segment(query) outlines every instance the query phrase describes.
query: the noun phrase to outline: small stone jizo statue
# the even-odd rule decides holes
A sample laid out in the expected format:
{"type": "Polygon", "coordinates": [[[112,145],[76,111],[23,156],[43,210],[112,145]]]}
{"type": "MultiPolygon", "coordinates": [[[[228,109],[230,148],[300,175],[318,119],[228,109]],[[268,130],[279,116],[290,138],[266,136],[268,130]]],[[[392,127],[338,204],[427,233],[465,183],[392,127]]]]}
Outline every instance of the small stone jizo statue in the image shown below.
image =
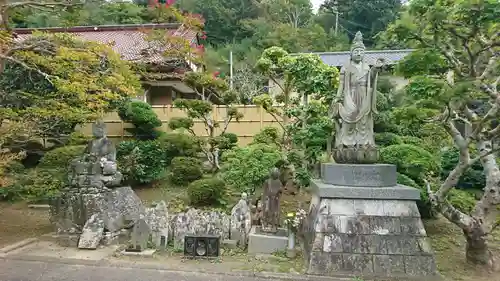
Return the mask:
{"type": "Polygon", "coordinates": [[[340,75],[340,82],[337,95],[332,104],[333,119],[336,124],[335,149],[333,154],[334,158],[337,163],[375,163],[378,159],[378,151],[375,144],[374,137],[374,114],[377,114],[376,103],[376,93],[378,74],[380,69],[383,65],[383,59],[378,59],[371,68],[364,60],[365,47],[363,43],[362,34],[358,31],[356,34],[351,47],[351,60],[341,68],[340,75]]]}
{"type": "Polygon", "coordinates": [[[278,231],[279,222],[280,214],[280,198],[282,191],[282,183],[280,180],[280,171],[277,167],[270,170],[270,178],[266,180],[263,186],[262,205],[262,215],[261,220],[262,226],[262,231],[266,232],[275,233],[278,231]]]}
{"type": "Polygon", "coordinates": [[[241,198],[237,204],[232,208],[231,215],[231,224],[232,222],[231,231],[232,239],[238,240],[239,246],[245,246],[247,242],[247,237],[249,232],[251,228],[251,212],[250,208],[248,204],[248,196],[246,193],[242,193],[241,198]]]}

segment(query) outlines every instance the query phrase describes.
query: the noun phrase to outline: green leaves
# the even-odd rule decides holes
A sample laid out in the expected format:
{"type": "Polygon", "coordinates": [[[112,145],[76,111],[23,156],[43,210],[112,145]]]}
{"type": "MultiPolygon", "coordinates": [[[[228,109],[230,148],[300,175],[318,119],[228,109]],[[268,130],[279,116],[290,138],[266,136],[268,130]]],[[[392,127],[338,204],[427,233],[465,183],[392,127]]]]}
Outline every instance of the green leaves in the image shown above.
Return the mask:
{"type": "Polygon", "coordinates": [[[193,125],[194,127],[194,123],[193,119],[184,117],[175,117],[171,118],[168,124],[169,128],[173,130],[182,129],[192,129],[193,125]]]}
{"type": "Polygon", "coordinates": [[[4,106],[12,107],[23,118],[38,123],[38,134],[56,137],[62,134],[70,134],[76,124],[92,121],[104,113],[114,110],[120,100],[137,95],[140,85],[138,78],[130,68],[127,62],[121,60],[119,56],[112,51],[110,47],[93,42],[85,42],[67,34],[49,34],[35,33],[33,37],[14,46],[18,51],[13,52],[12,57],[20,61],[24,64],[8,62],[0,78],[0,91],[8,94],[3,100],[4,106]]]}
{"type": "Polygon", "coordinates": [[[284,158],[280,151],[276,146],[267,144],[254,144],[244,147],[236,147],[228,151],[223,154],[223,163],[221,174],[226,183],[242,191],[250,191],[261,185],[265,179],[269,176],[270,169],[274,167],[284,158]]]}
{"type": "Polygon", "coordinates": [[[188,117],[193,118],[200,118],[198,119],[204,118],[209,114],[211,113],[212,109],[212,105],[210,102],[201,100],[178,99],[174,101],[174,106],[175,106],[186,111],[188,116],[188,117]]]}
{"type": "Polygon", "coordinates": [[[448,64],[445,57],[435,50],[431,49],[419,49],[414,51],[399,61],[397,67],[396,72],[406,78],[409,78],[413,76],[428,75],[435,75],[440,76],[446,73],[449,68],[448,64]]]}
{"type": "Polygon", "coordinates": [[[126,130],[132,133],[136,139],[154,139],[158,137],[161,133],[155,129],[159,127],[163,124],[161,121],[148,103],[141,101],[128,101],[118,108],[118,114],[124,122],[133,124],[135,128],[127,128],[126,130]]]}

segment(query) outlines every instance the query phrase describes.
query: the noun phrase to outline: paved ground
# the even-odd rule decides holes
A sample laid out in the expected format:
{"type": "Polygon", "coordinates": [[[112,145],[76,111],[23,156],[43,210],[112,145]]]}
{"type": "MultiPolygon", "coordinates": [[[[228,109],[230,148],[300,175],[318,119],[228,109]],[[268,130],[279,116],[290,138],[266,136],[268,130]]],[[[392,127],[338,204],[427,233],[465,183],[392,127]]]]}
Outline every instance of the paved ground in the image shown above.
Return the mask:
{"type": "Polygon", "coordinates": [[[108,267],[85,265],[75,265],[30,261],[8,260],[4,260],[0,259],[0,281],[93,281],[97,280],[108,281],[163,281],[167,280],[178,281],[259,281],[270,280],[250,277],[214,275],[186,272],[176,272],[160,270],[148,269],[108,267]]]}

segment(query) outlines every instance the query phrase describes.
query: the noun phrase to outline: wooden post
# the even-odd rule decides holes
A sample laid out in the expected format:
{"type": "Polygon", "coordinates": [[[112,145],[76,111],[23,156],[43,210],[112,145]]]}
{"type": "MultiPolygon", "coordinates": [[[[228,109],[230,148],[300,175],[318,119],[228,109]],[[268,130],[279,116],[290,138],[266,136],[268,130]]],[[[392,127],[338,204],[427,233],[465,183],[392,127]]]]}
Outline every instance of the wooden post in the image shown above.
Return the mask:
{"type": "Polygon", "coordinates": [[[260,130],[262,130],[264,125],[264,121],[263,119],[264,117],[263,112],[264,110],[262,106],[259,106],[259,110],[260,126],[260,130]]]}
{"type": "Polygon", "coordinates": [[[123,142],[124,138],[124,123],[122,119],[120,123],[121,123],[121,139],[123,142]]]}
{"type": "Polygon", "coordinates": [[[212,118],[214,123],[214,136],[218,135],[219,128],[215,126],[215,125],[218,121],[218,107],[217,105],[213,105],[212,110],[212,118]]]}

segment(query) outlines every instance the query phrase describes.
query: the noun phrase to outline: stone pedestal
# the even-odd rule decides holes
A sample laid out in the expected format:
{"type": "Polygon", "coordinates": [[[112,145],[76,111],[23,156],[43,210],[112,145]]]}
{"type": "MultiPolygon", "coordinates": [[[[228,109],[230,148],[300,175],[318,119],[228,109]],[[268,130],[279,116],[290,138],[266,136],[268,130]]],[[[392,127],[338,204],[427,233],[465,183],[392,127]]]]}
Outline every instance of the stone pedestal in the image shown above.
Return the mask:
{"type": "MultiPolygon", "coordinates": [[[[69,188],[63,191],[62,195],[51,202],[50,219],[56,229],[56,233],[65,237],[66,234],[78,236],[77,242],[80,248],[95,249],[102,239],[104,232],[117,232],[134,224],[145,211],[145,209],[140,199],[129,186],[90,192],[89,190],[84,190],[77,188],[69,188]]],[[[63,238],[60,243],[64,245],[74,244],[65,242],[67,239],[63,238]]]]}
{"type": "Polygon", "coordinates": [[[252,226],[249,236],[248,253],[251,254],[271,254],[278,251],[286,251],[288,246],[288,237],[287,230],[280,228],[277,233],[270,233],[262,232],[259,226],[252,226]]]}
{"type": "Polygon", "coordinates": [[[407,278],[412,277],[429,279],[437,276],[435,260],[415,202],[420,199],[420,193],[417,189],[397,184],[396,180],[397,176],[396,167],[392,165],[378,164],[361,165],[328,163],[322,165],[322,180],[313,181],[314,192],[305,229],[306,242],[305,248],[309,274],[336,276],[355,276],[393,278],[407,278]]]}

